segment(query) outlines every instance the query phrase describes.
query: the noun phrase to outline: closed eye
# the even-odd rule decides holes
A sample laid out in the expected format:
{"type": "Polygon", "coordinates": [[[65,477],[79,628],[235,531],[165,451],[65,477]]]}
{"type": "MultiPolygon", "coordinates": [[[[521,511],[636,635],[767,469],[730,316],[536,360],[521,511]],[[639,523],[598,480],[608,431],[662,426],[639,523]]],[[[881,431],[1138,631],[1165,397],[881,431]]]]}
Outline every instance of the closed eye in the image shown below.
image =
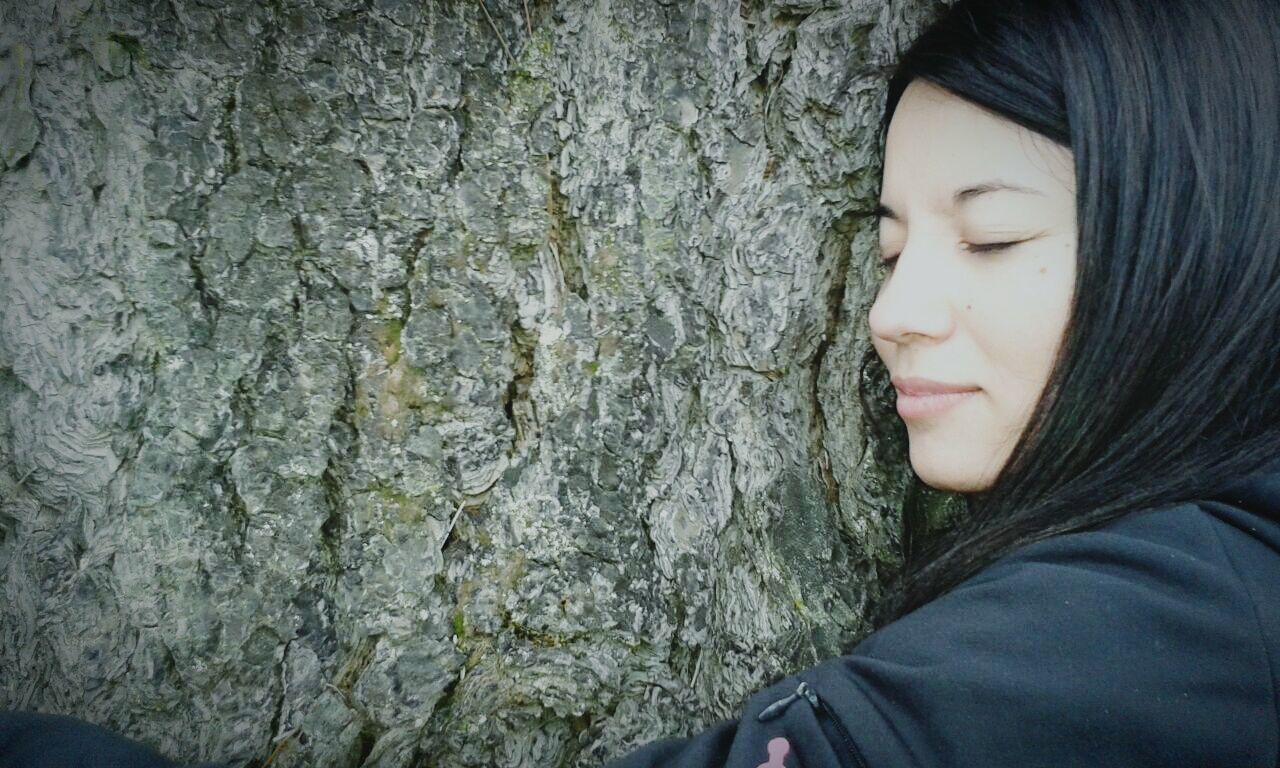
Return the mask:
{"type": "Polygon", "coordinates": [[[967,249],[974,252],[988,252],[1001,250],[1018,244],[1024,241],[1014,241],[1010,242],[995,243],[981,244],[968,244],[967,249]]]}
{"type": "MultiPolygon", "coordinates": [[[[1021,243],[1026,241],[1012,241],[1007,242],[980,244],[966,244],[965,249],[971,252],[985,253],[999,251],[1021,243]]],[[[892,268],[900,255],[896,255],[891,257],[881,259],[881,264],[887,268],[892,268]]]]}

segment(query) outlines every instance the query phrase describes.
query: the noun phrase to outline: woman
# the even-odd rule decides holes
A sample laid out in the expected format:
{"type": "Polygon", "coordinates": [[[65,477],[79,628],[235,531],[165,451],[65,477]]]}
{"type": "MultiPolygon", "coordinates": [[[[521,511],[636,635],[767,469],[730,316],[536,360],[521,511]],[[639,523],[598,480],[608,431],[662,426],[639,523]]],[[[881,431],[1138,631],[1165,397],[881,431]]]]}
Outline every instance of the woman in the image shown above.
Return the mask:
{"type": "MultiPolygon", "coordinates": [[[[879,628],[847,654],[783,679],[750,697],[742,713],[693,737],[658,740],[626,755],[607,768],[887,768],[901,766],[1277,766],[1277,678],[1280,654],[1280,307],[1280,6],[1273,0],[960,0],[903,55],[892,79],[884,118],[885,160],[879,219],[885,277],[868,319],[876,350],[892,375],[916,473],[930,486],[967,493],[972,510],[885,601],[879,628]]],[[[4,763],[5,720],[0,718],[0,768],[4,763]]]]}
{"type": "Polygon", "coordinates": [[[748,700],[740,719],[725,720],[693,738],[660,740],[607,765],[611,768],[893,768],[900,766],[1278,766],[1280,643],[1280,90],[1280,4],[1272,0],[960,0],[902,56],[891,82],[882,131],[887,131],[879,221],[885,277],[868,319],[876,350],[893,377],[915,472],[930,486],[967,493],[971,514],[922,559],[925,564],[885,602],[878,629],[844,656],[783,679],[748,700]]]}

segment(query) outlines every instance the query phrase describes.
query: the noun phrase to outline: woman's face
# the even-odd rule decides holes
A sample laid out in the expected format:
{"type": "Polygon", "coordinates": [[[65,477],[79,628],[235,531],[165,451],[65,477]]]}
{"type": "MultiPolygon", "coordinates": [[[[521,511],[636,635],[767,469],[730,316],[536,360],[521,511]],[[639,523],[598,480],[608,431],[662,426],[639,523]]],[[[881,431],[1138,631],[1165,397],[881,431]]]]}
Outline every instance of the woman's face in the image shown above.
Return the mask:
{"type": "Polygon", "coordinates": [[[963,100],[919,78],[908,85],[892,119],[886,140],[880,216],[880,256],[893,261],[870,311],[869,324],[875,348],[894,380],[898,411],[908,428],[911,466],[926,484],[939,489],[962,492],[986,490],[1006,462],[1044,387],[1068,318],[1075,276],[1076,247],[1075,178],[1071,150],[963,100]],[[920,395],[910,379],[924,379],[969,390],[964,394],[920,395]],[[1016,186],[1027,191],[984,188],[997,184],[1016,186]],[[984,250],[985,246],[1011,242],[1015,245],[984,250]]]}

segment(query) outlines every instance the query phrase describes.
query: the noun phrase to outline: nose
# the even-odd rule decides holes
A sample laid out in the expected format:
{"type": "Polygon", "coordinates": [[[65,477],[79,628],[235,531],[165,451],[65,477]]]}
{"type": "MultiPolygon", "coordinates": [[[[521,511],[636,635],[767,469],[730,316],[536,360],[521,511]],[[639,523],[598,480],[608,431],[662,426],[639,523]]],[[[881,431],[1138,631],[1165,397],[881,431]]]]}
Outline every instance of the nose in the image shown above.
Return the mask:
{"type": "Polygon", "coordinates": [[[931,261],[927,253],[919,250],[910,252],[904,249],[890,274],[885,279],[869,312],[868,323],[872,335],[885,342],[899,344],[925,340],[939,341],[948,337],[954,330],[951,292],[956,281],[949,278],[937,259],[931,261]]]}

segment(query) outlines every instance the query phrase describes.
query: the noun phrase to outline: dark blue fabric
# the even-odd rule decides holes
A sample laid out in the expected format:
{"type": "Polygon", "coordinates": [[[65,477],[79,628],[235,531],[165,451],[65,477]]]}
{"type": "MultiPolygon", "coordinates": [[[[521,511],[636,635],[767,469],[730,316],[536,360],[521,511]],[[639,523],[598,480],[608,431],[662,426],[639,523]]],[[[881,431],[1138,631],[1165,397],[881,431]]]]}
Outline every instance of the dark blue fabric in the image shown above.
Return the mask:
{"type": "Polygon", "coordinates": [[[1277,683],[1280,673],[1280,473],[1267,472],[1239,481],[1213,499],[1128,515],[1098,529],[1059,536],[1024,547],[994,563],[947,594],[869,635],[849,653],[790,676],[748,699],[741,717],[724,721],[696,736],[651,742],[606,764],[605,768],[893,768],[902,766],[1125,767],[1273,768],[1280,764],[1277,683]],[[778,700],[781,715],[762,722],[757,713],[778,700]],[[791,696],[802,681],[813,696],[791,696]],[[784,755],[769,752],[771,741],[784,755]]]}
{"type": "MultiPolygon", "coordinates": [[[[141,743],[125,738],[97,725],[64,715],[19,711],[0,713],[0,768],[176,768],[176,764],[141,743]]],[[[225,768],[224,764],[203,763],[192,768],[225,768]]]]}
{"type": "MultiPolygon", "coordinates": [[[[1098,529],[1058,536],[1022,548],[997,561],[944,596],[867,636],[852,651],[781,680],[749,697],[739,717],[720,721],[699,734],[652,741],[606,764],[605,768],[895,768],[906,766],[1149,768],[1165,767],[1272,768],[1280,765],[1277,682],[1280,677],[1280,472],[1268,472],[1234,483],[1211,499],[1126,516],[1098,529]]],[[[0,768],[174,768],[174,764],[142,745],[69,717],[0,712],[0,768]]]]}

